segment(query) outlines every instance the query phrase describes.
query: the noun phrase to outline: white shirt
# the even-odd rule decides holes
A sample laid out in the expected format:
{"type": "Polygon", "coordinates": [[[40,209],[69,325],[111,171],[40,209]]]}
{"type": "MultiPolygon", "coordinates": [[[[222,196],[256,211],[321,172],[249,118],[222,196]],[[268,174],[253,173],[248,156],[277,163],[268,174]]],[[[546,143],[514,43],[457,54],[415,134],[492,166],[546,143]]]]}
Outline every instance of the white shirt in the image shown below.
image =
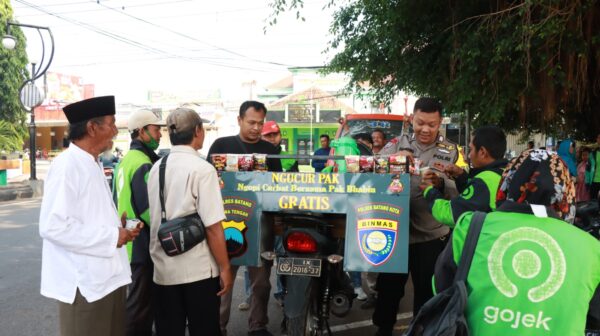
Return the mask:
{"type": "MultiPolygon", "coordinates": [[[[189,146],[173,146],[168,157],[165,174],[165,204],[167,220],[182,217],[197,212],[206,227],[216,224],[225,219],[223,204],[217,174],[213,166],[201,158],[199,153],[189,146]]],[[[160,244],[157,237],[158,230],[161,222],[161,208],[159,194],[159,167],[162,159],[152,166],[148,180],[149,199],[151,223],[150,228],[150,252],[154,265],[154,282],[160,285],[173,285],[189,283],[219,276],[219,268],[210,250],[206,240],[184,253],[173,257],[167,256],[160,244]]]]}
{"type": "Polygon", "coordinates": [[[131,273],[125,247],[117,248],[118,229],[121,224],[101,165],[94,157],[72,143],[66,151],[62,153],[53,161],[45,181],[45,186],[40,215],[40,235],[43,239],[41,286],[41,295],[70,304],[74,302],[77,287],[88,302],[97,301],[118,288],[131,282],[131,273]]]}

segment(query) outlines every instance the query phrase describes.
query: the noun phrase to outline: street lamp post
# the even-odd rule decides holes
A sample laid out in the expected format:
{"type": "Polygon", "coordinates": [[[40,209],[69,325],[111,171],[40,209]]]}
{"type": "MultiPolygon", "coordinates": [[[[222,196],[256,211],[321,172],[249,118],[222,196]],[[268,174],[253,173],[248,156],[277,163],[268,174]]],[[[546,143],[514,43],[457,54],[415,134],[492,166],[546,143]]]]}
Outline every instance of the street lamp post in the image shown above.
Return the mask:
{"type": "MultiPolygon", "coordinates": [[[[37,136],[35,120],[35,106],[33,106],[29,109],[30,115],[29,133],[30,151],[30,180],[36,180],[36,138],[37,136]]],[[[35,72],[36,64],[32,63],[31,65],[32,69],[32,74],[36,73],[35,72]]],[[[33,81],[30,85],[35,89],[35,84],[33,81]]],[[[22,86],[28,85],[26,81],[22,86]]],[[[22,101],[23,107],[27,110],[25,106],[22,101]]]]}
{"type": "Polygon", "coordinates": [[[14,37],[10,35],[10,27],[13,26],[36,29],[41,39],[41,60],[37,63],[32,61],[31,68],[31,73],[28,79],[24,81],[20,89],[20,101],[23,108],[30,113],[29,135],[30,139],[30,180],[36,180],[36,139],[35,108],[43,103],[43,97],[35,85],[35,81],[44,75],[52,62],[54,54],[54,40],[50,28],[35,25],[7,22],[6,27],[6,34],[2,39],[2,45],[7,49],[11,50],[15,48],[17,41],[14,37]],[[43,32],[44,30],[50,38],[50,55],[46,60],[46,45],[43,32]]]}

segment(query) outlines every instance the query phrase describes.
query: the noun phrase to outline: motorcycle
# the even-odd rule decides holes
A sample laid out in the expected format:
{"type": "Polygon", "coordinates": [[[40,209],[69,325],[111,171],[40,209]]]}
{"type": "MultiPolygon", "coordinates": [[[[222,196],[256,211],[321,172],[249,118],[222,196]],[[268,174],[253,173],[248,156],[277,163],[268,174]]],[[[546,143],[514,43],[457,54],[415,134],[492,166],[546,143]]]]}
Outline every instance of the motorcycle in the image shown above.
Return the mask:
{"type": "Polygon", "coordinates": [[[589,233],[595,238],[600,240],[600,210],[599,205],[597,200],[590,201],[580,202],[576,205],[576,219],[574,224],[582,230],[589,233]]]}
{"type": "Polygon", "coordinates": [[[343,271],[344,227],[340,236],[340,224],[345,222],[343,215],[328,215],[326,220],[323,214],[303,213],[278,213],[276,221],[283,224],[282,239],[283,249],[276,249],[277,267],[277,275],[284,275],[284,285],[286,292],[284,300],[284,321],[281,328],[290,336],[317,336],[326,334],[331,335],[329,324],[329,313],[342,318],[348,314],[352,306],[352,301],[356,297],[348,274],[343,271]]]}
{"type": "Polygon", "coordinates": [[[109,187],[112,192],[113,186],[114,169],[113,167],[104,167],[103,169],[105,177],[109,186],[109,187]]]}
{"type": "MultiPolygon", "coordinates": [[[[576,219],[574,224],[582,230],[588,233],[600,241],[600,208],[597,200],[590,201],[580,202],[576,205],[576,219]]],[[[600,336],[600,321],[592,317],[592,315],[588,315],[585,336],[600,336]]],[[[598,310],[600,305],[597,297],[593,297],[591,304],[591,307],[596,307],[592,309],[598,310]]]]}

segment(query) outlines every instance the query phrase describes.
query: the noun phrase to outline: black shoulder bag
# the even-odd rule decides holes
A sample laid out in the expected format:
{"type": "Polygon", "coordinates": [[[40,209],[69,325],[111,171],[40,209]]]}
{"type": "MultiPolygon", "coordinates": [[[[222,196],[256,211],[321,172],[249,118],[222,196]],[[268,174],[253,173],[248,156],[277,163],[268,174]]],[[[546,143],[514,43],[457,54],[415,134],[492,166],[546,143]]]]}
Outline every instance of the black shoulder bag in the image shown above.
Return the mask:
{"type": "Polygon", "coordinates": [[[168,256],[174,256],[182,254],[190,250],[205,239],[205,228],[201,219],[197,212],[187,216],[167,220],[166,217],[164,195],[165,173],[168,156],[167,154],[161,161],[159,168],[159,191],[161,206],[161,223],[158,232],[158,238],[163,249],[168,256]]]}
{"type": "Polygon", "coordinates": [[[475,212],[471,221],[453,285],[438,294],[425,303],[411,323],[405,336],[465,336],[469,335],[469,329],[464,314],[467,302],[468,294],[466,287],[466,281],[474,253],[485,218],[487,214],[482,212],[475,212]]]}

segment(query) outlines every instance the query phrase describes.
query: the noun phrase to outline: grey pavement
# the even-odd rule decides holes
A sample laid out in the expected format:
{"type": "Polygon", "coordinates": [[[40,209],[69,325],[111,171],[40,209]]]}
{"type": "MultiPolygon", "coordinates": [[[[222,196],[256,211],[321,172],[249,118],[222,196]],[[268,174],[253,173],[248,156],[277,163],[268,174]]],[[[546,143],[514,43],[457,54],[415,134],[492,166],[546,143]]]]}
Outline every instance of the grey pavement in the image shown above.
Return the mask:
{"type": "MultiPolygon", "coordinates": [[[[0,335],[23,336],[33,336],[38,335],[51,336],[58,335],[57,312],[56,301],[40,296],[41,239],[38,232],[38,223],[41,199],[34,198],[0,203],[0,271],[0,335]]],[[[335,335],[348,336],[358,336],[373,335],[375,330],[370,321],[372,310],[360,310],[360,301],[355,301],[352,311],[344,319],[332,317],[330,323],[335,335]]],[[[243,269],[240,269],[235,282],[232,313],[229,330],[229,336],[246,336],[248,311],[238,311],[237,305],[244,300],[243,285],[243,269]]],[[[270,322],[268,328],[275,335],[280,335],[279,328],[282,317],[281,309],[275,300],[270,300],[269,307],[270,322]]],[[[397,323],[396,334],[400,335],[407,322],[410,315],[405,314],[413,295],[408,295],[401,304],[401,316],[405,318],[397,323]]],[[[274,289],[275,277],[273,273],[271,279],[274,289]]],[[[407,288],[407,294],[413,291],[407,288]]]]}

